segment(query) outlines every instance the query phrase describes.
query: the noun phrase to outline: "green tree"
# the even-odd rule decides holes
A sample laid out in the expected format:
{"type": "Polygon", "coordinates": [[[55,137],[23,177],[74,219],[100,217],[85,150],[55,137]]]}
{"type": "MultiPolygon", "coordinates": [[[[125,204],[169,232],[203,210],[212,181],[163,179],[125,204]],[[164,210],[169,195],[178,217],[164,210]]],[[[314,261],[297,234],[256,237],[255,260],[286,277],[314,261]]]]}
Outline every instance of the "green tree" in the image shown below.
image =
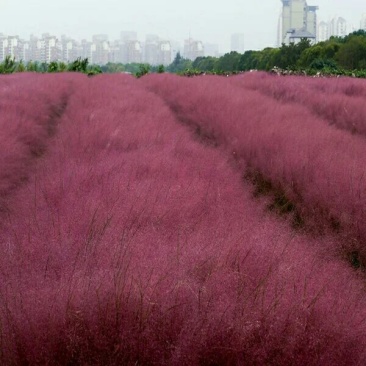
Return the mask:
{"type": "Polygon", "coordinates": [[[331,59],[324,59],[321,58],[313,60],[309,66],[310,69],[319,70],[323,70],[336,71],[337,69],[337,65],[335,61],[331,59]]]}
{"type": "Polygon", "coordinates": [[[125,71],[131,73],[131,74],[135,74],[139,72],[140,68],[140,64],[138,63],[129,63],[125,65],[125,71]]]}
{"type": "Polygon", "coordinates": [[[217,69],[217,63],[218,59],[214,57],[210,56],[205,56],[207,57],[199,57],[194,60],[192,64],[192,68],[198,70],[205,72],[212,72],[217,69]]]}
{"type": "Polygon", "coordinates": [[[15,71],[18,72],[24,72],[26,71],[26,67],[21,59],[17,64],[16,69],[15,71]]]}
{"type": "Polygon", "coordinates": [[[244,54],[241,55],[238,66],[240,72],[241,71],[246,71],[254,69],[256,69],[257,64],[258,62],[257,57],[258,51],[248,50],[249,51],[245,51],[244,54]]]}
{"type": "Polygon", "coordinates": [[[256,68],[260,70],[267,70],[267,71],[271,69],[275,66],[277,65],[277,61],[280,54],[280,50],[275,48],[266,48],[259,53],[258,52],[257,60],[257,64],[256,68]]]}
{"type": "Polygon", "coordinates": [[[57,72],[59,71],[59,67],[57,61],[53,61],[48,65],[47,72],[52,73],[57,72]]]}
{"type": "Polygon", "coordinates": [[[230,72],[239,71],[239,66],[240,62],[241,54],[235,51],[231,51],[233,52],[227,53],[223,56],[219,58],[215,66],[217,71],[226,72],[230,72]]]}
{"type": "Polygon", "coordinates": [[[66,63],[62,62],[59,62],[58,65],[58,70],[59,72],[63,72],[67,71],[67,67],[68,68],[66,63]]]}
{"type": "Polygon", "coordinates": [[[38,72],[38,64],[37,62],[29,61],[28,61],[26,65],[26,70],[30,72],[38,72]]]}
{"type": "Polygon", "coordinates": [[[322,56],[325,59],[335,59],[336,55],[340,48],[341,44],[334,39],[336,38],[332,38],[324,44],[324,46],[322,56]]]}
{"type": "Polygon", "coordinates": [[[15,72],[16,68],[16,64],[15,59],[10,56],[6,56],[4,60],[0,65],[0,74],[7,74],[15,72]]]}
{"type": "Polygon", "coordinates": [[[302,67],[309,67],[315,60],[319,60],[323,58],[323,50],[324,46],[318,44],[312,47],[310,47],[304,50],[301,54],[298,60],[297,64],[302,67]]]}
{"type": "Polygon", "coordinates": [[[126,66],[121,63],[110,63],[110,62],[105,65],[102,65],[101,68],[102,72],[109,73],[119,73],[127,71],[126,70],[126,66]]]}
{"type": "Polygon", "coordinates": [[[79,57],[71,63],[69,64],[68,69],[69,71],[86,73],[88,72],[87,68],[89,63],[88,58],[82,59],[79,57]]]}
{"type": "Polygon", "coordinates": [[[38,72],[46,73],[48,70],[48,64],[45,62],[43,62],[39,64],[38,72]]]}
{"type": "Polygon", "coordinates": [[[97,75],[102,73],[102,70],[100,66],[98,65],[89,65],[87,68],[87,72],[86,72],[88,76],[92,76],[97,75]]]}
{"type": "Polygon", "coordinates": [[[178,52],[175,57],[173,61],[167,68],[168,71],[171,72],[184,72],[184,71],[192,68],[192,61],[184,58],[181,56],[179,52],[178,52]]]}
{"type": "Polygon", "coordinates": [[[353,32],[349,34],[342,38],[341,36],[340,38],[341,42],[339,43],[345,43],[349,41],[349,40],[355,36],[357,36],[366,37],[366,30],[360,29],[358,30],[353,32]]]}
{"type": "Polygon", "coordinates": [[[341,45],[336,55],[337,60],[339,65],[345,69],[351,70],[356,69],[361,69],[366,67],[366,38],[362,35],[355,35],[351,37],[347,42],[341,45]]]}
{"type": "Polygon", "coordinates": [[[150,66],[147,64],[140,64],[139,67],[139,69],[135,74],[136,77],[139,78],[149,73],[150,69],[150,66]]]}
{"type": "Polygon", "coordinates": [[[277,61],[277,66],[284,69],[289,68],[294,69],[298,66],[298,61],[301,57],[302,53],[307,49],[311,47],[310,40],[303,38],[300,42],[296,43],[290,43],[289,45],[283,44],[280,48],[277,61]]]}
{"type": "Polygon", "coordinates": [[[181,52],[178,52],[175,57],[171,65],[173,67],[177,67],[179,66],[183,59],[183,58],[180,53],[181,52]]]}

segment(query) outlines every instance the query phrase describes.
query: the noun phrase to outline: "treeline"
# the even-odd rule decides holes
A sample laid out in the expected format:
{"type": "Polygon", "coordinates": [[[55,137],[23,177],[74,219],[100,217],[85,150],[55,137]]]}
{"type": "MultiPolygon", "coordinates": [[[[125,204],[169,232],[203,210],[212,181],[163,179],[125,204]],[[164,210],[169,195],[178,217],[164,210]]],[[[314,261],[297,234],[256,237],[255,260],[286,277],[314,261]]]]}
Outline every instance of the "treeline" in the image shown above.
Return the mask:
{"type": "Polygon", "coordinates": [[[34,61],[30,61],[25,64],[22,60],[16,61],[14,57],[6,56],[5,60],[0,64],[0,74],[9,74],[17,72],[38,72],[42,73],[51,72],[79,72],[91,75],[102,73],[100,66],[96,65],[90,65],[88,60],[86,57],[85,59],[79,58],[72,62],[68,63],[53,61],[49,63],[34,61]]]}
{"type": "Polygon", "coordinates": [[[130,73],[138,77],[146,74],[150,72],[156,72],[161,73],[165,71],[164,65],[152,66],[148,64],[134,63],[125,64],[119,63],[110,63],[100,66],[101,65],[89,64],[88,58],[79,58],[72,62],[68,63],[56,61],[53,61],[49,63],[34,61],[30,61],[25,64],[22,60],[18,61],[10,56],[6,56],[5,60],[0,63],[0,74],[9,74],[17,72],[37,72],[41,73],[68,72],[81,72],[90,75],[94,75],[102,73],[130,73]]]}
{"type": "Polygon", "coordinates": [[[217,58],[209,56],[196,58],[193,62],[183,58],[178,54],[173,62],[167,69],[172,72],[183,73],[207,72],[220,74],[229,72],[232,73],[253,70],[253,69],[267,71],[277,68],[294,72],[305,72],[310,75],[318,73],[344,75],[350,75],[362,77],[366,77],[366,31],[360,30],[343,37],[331,37],[329,40],[312,45],[308,39],[302,39],[299,43],[287,45],[283,44],[278,48],[266,48],[260,51],[249,50],[242,54],[235,52],[231,52],[217,58]]]}

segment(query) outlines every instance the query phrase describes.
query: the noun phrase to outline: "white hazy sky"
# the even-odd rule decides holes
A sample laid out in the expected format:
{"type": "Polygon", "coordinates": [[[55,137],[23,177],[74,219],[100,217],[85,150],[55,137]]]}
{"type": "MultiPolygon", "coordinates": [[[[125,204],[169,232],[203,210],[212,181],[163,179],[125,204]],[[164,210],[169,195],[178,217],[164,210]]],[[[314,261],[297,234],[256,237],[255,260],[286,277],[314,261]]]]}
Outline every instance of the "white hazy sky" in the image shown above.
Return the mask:
{"type": "MultiPolygon", "coordinates": [[[[162,37],[181,41],[190,35],[196,39],[211,43],[219,43],[221,53],[228,51],[230,46],[230,34],[235,33],[245,33],[245,49],[262,49],[268,46],[275,46],[277,38],[277,25],[282,3],[278,0],[247,1],[243,0],[229,0],[217,2],[210,0],[188,0],[176,2],[169,0],[133,0],[129,1],[119,0],[62,0],[58,1],[46,0],[0,0],[0,32],[9,35],[19,35],[27,40],[31,33],[38,35],[47,32],[58,36],[65,34],[77,39],[91,39],[92,34],[104,33],[109,34],[111,40],[118,39],[121,30],[134,30],[138,32],[139,39],[143,40],[146,33],[156,34],[162,37]]],[[[366,13],[366,0],[310,0],[307,5],[319,5],[318,20],[328,20],[336,15],[343,17],[358,30],[362,14],[366,13]]]]}

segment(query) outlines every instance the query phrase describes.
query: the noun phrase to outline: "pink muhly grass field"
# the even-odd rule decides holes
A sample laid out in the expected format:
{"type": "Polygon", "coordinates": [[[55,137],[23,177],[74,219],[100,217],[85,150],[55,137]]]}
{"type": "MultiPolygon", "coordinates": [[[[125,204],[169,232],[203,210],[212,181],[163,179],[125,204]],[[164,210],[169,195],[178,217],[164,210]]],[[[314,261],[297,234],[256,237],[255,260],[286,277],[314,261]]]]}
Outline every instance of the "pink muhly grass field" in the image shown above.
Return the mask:
{"type": "MultiPolygon", "coordinates": [[[[182,79],[169,75],[158,77],[152,75],[143,82],[149,89],[160,95],[171,107],[181,121],[191,126],[199,137],[211,145],[220,146],[237,160],[240,169],[253,171],[259,173],[272,183],[274,187],[283,191],[288,200],[294,203],[298,212],[308,227],[321,232],[335,230],[343,236],[337,247],[340,255],[347,256],[352,252],[360,253],[361,257],[366,258],[366,248],[363,243],[366,237],[366,219],[364,207],[366,198],[364,174],[364,156],[366,156],[366,144],[363,137],[355,136],[327,125],[321,119],[316,117],[306,108],[293,103],[282,104],[258,92],[237,87],[237,78],[223,78],[207,77],[188,79],[182,79]]],[[[258,83],[264,78],[259,74],[258,83]]]]}
{"type": "MultiPolygon", "coordinates": [[[[0,244],[0,363],[4,365],[42,364],[66,365],[358,365],[366,362],[365,301],[363,277],[334,255],[325,255],[323,248],[331,250],[336,245],[332,236],[312,238],[293,231],[286,222],[264,212],[262,204],[253,199],[249,183],[242,180],[242,174],[227,156],[227,151],[235,147],[240,157],[247,158],[242,150],[243,134],[237,129],[224,136],[239,111],[219,104],[227,118],[221,130],[217,127],[223,120],[217,118],[216,109],[207,109],[206,101],[197,92],[198,104],[177,103],[174,98],[191,93],[201,91],[199,83],[191,84],[184,79],[161,77],[144,81],[123,75],[104,75],[92,78],[66,76],[50,81],[49,88],[68,84],[65,101],[53,134],[44,139],[42,154],[28,169],[28,179],[13,191],[7,213],[1,213],[0,244]],[[179,122],[169,107],[162,99],[144,88],[159,90],[177,113],[201,128],[199,139],[179,122]],[[199,103],[211,118],[212,129],[208,129],[208,123],[199,103]],[[208,143],[213,135],[221,147],[208,143]],[[181,90],[173,88],[177,80],[181,84],[181,90]]],[[[224,91],[224,84],[213,78],[202,86],[216,106],[221,94],[214,89],[218,84],[224,91]]],[[[41,81],[38,75],[14,77],[16,83],[41,81]]],[[[36,115],[34,122],[24,126],[24,134],[30,134],[38,119],[36,115]]],[[[253,139],[262,142],[247,123],[253,139]]],[[[0,165],[1,173],[8,165],[0,165]]]]}

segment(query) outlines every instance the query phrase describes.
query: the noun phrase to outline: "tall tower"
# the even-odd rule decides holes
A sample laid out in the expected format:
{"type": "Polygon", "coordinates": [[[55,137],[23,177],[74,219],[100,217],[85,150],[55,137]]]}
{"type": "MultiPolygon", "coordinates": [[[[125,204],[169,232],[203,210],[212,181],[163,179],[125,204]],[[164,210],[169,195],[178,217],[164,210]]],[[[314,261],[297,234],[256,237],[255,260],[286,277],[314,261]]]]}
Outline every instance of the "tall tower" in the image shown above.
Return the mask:
{"type": "Polygon", "coordinates": [[[316,11],[318,10],[318,6],[307,6],[306,13],[306,30],[310,33],[317,37],[317,16],[316,11]]]}
{"type": "Polygon", "coordinates": [[[343,37],[347,35],[347,23],[345,19],[341,17],[334,17],[329,23],[329,33],[328,35],[329,37],[334,36],[343,37]]]}
{"type": "Polygon", "coordinates": [[[282,14],[282,26],[281,35],[280,39],[282,44],[285,40],[286,35],[288,30],[292,28],[291,25],[291,7],[292,3],[291,0],[282,0],[283,5],[282,14]]]}
{"type": "Polygon", "coordinates": [[[309,39],[311,35],[312,38],[316,37],[317,29],[317,23],[316,10],[318,10],[318,6],[308,6],[306,0],[281,0],[283,5],[282,12],[282,23],[281,42],[285,43],[287,34],[290,32],[297,32],[301,31],[303,35],[309,34],[309,39]]]}

